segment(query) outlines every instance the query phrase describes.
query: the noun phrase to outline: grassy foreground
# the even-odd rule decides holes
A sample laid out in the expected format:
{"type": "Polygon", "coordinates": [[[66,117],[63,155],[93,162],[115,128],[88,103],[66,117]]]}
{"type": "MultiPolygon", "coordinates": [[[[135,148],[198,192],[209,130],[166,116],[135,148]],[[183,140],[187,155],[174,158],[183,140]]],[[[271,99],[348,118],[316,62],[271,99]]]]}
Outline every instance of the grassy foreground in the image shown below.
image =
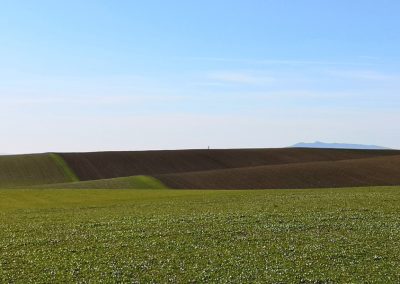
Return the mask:
{"type": "Polygon", "coordinates": [[[98,282],[163,283],[167,282],[260,283],[400,283],[400,187],[382,188],[303,190],[228,191],[123,190],[52,190],[48,189],[28,190],[0,190],[0,282],[30,283],[75,282],[98,282]]]}

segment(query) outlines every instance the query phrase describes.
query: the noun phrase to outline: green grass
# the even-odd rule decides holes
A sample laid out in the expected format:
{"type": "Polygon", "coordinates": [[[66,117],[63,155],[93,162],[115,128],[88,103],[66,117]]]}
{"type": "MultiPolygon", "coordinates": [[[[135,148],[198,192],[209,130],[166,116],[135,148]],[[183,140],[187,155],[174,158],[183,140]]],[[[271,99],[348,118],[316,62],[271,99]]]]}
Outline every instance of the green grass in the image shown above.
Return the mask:
{"type": "Polygon", "coordinates": [[[42,188],[65,189],[166,189],[167,187],[155,178],[148,176],[132,176],[128,177],[124,177],[108,179],[104,179],[87,181],[74,182],[58,184],[42,185],[37,186],[37,188],[42,188]]]}
{"type": "Polygon", "coordinates": [[[61,157],[55,154],[30,154],[28,155],[18,155],[0,156],[0,188],[37,185],[41,184],[62,183],[77,181],[76,177],[71,170],[70,170],[61,157]]]}
{"type": "Polygon", "coordinates": [[[49,189],[27,190],[17,189],[0,191],[0,283],[85,283],[89,282],[168,283],[208,282],[217,283],[400,283],[400,187],[375,188],[304,190],[226,191],[128,190],[53,190],[49,189]]]}

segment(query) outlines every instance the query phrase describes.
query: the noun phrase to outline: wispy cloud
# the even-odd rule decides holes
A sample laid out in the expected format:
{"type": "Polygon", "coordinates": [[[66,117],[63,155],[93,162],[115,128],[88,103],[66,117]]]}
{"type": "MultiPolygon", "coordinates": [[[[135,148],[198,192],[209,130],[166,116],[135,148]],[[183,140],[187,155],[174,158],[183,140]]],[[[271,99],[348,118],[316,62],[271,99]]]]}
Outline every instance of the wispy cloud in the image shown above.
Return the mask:
{"type": "Polygon", "coordinates": [[[270,84],[277,80],[273,77],[265,75],[258,74],[254,74],[247,72],[224,71],[220,71],[218,72],[214,72],[210,73],[208,77],[212,80],[217,82],[228,83],[238,84],[255,85],[270,84]]]}
{"type": "Polygon", "coordinates": [[[242,64],[263,65],[336,65],[359,66],[369,66],[374,64],[367,62],[362,62],[340,61],[318,60],[306,60],[298,59],[300,60],[288,59],[252,59],[234,58],[212,57],[190,57],[185,59],[199,61],[219,62],[234,63],[242,64]]]}
{"type": "Polygon", "coordinates": [[[337,77],[339,77],[358,80],[377,81],[381,82],[398,81],[400,80],[400,74],[391,74],[377,71],[373,70],[329,70],[328,73],[337,77]]]}
{"type": "Polygon", "coordinates": [[[146,95],[142,96],[138,95],[101,95],[75,96],[58,96],[41,95],[37,96],[19,96],[0,98],[0,103],[3,105],[53,105],[57,104],[68,105],[74,104],[75,105],[122,105],[138,103],[143,102],[147,102],[172,101],[182,99],[182,96],[166,96],[146,95]]]}

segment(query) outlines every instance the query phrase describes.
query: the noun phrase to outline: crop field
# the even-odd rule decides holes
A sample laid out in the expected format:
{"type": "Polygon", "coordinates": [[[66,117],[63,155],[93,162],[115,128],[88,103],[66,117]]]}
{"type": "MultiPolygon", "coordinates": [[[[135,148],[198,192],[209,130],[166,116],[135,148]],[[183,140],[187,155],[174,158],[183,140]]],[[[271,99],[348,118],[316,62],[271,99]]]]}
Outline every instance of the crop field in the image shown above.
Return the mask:
{"type": "Polygon", "coordinates": [[[326,161],[299,163],[250,167],[244,167],[233,169],[228,169],[157,175],[153,176],[170,188],[178,188],[185,189],[189,188],[202,189],[216,188],[221,189],[252,189],[261,188],[265,189],[286,188],[290,189],[301,188],[305,189],[310,188],[356,187],[367,186],[391,186],[400,184],[400,155],[395,156],[355,159],[336,161],[326,161]]]}
{"type": "Polygon", "coordinates": [[[75,153],[52,153],[21,155],[0,156],[0,188],[29,188],[33,187],[56,188],[113,189],[272,189],[292,189],[392,186],[400,185],[400,150],[361,150],[345,149],[267,148],[265,149],[238,149],[192,150],[122,151],[75,153]]]}
{"type": "Polygon", "coordinates": [[[53,183],[63,183],[77,181],[78,179],[65,162],[60,155],[47,153],[45,154],[10,155],[4,156],[0,156],[0,188],[8,187],[25,186],[53,183]]]}
{"type": "Polygon", "coordinates": [[[288,190],[183,190],[59,189],[0,189],[0,283],[104,282],[151,283],[319,283],[400,283],[400,187],[372,187],[366,188],[288,190]]]}

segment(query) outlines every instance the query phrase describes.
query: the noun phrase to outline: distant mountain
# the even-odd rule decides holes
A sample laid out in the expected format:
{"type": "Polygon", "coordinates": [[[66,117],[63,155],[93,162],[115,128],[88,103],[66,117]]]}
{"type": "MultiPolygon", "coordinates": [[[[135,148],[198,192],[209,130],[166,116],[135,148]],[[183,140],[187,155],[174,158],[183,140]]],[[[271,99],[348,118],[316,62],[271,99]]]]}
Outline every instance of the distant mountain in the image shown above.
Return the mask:
{"type": "Polygon", "coordinates": [[[366,149],[377,150],[381,150],[390,149],[385,147],[374,145],[366,145],[358,144],[338,143],[326,143],[318,141],[311,143],[303,143],[305,142],[298,143],[290,147],[297,148],[323,148],[344,149],[366,149]]]}

